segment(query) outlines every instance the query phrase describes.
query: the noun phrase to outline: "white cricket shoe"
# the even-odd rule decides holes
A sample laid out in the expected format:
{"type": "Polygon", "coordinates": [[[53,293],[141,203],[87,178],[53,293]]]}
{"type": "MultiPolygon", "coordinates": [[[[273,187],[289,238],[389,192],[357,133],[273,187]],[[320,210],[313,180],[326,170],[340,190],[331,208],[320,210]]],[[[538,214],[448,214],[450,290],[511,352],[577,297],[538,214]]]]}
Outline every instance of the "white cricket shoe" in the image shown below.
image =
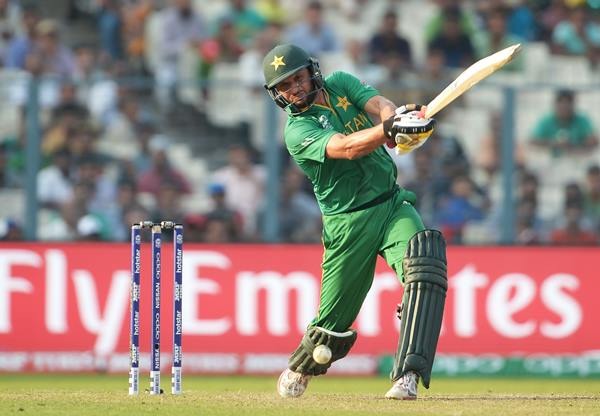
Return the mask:
{"type": "Polygon", "coordinates": [[[288,398],[296,398],[301,396],[305,391],[309,381],[312,377],[311,375],[306,375],[287,369],[280,374],[277,386],[277,390],[281,397],[288,398]]]}
{"type": "Polygon", "coordinates": [[[385,398],[399,400],[417,400],[417,389],[419,377],[415,372],[410,371],[405,373],[402,377],[395,382],[385,395],[385,398]]]}

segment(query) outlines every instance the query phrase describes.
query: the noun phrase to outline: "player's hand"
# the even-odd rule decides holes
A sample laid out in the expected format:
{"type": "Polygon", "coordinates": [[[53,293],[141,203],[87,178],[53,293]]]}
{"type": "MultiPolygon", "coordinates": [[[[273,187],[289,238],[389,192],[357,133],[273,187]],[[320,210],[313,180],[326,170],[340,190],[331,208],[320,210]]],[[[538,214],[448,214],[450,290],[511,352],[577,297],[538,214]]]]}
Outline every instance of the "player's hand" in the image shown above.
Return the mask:
{"type": "Polygon", "coordinates": [[[407,104],[396,108],[394,115],[389,118],[383,122],[383,127],[384,133],[388,139],[386,142],[387,147],[392,148],[396,148],[395,132],[393,131],[394,123],[401,120],[400,119],[412,111],[420,111],[425,107],[417,104],[407,104]]]}
{"type": "Polygon", "coordinates": [[[395,113],[396,117],[401,117],[410,113],[417,112],[421,118],[424,118],[425,110],[426,110],[426,106],[418,104],[406,104],[396,108],[395,113]]]}
{"type": "Polygon", "coordinates": [[[387,145],[391,148],[395,147],[398,153],[407,153],[421,146],[430,136],[435,126],[435,120],[431,118],[430,119],[424,118],[425,106],[414,104],[408,104],[397,108],[394,115],[383,122],[384,133],[388,138],[387,145]]]}

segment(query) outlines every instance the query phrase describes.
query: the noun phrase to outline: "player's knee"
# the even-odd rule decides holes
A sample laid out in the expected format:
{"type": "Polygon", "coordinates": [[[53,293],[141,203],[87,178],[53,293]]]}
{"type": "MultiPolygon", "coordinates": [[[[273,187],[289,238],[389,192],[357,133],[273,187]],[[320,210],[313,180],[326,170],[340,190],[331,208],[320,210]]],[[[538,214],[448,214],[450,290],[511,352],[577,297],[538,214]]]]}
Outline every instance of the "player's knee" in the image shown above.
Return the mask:
{"type": "Polygon", "coordinates": [[[404,283],[407,284],[414,281],[426,281],[437,285],[447,289],[447,277],[446,244],[443,235],[437,230],[426,229],[418,232],[409,240],[403,262],[404,283]]]}

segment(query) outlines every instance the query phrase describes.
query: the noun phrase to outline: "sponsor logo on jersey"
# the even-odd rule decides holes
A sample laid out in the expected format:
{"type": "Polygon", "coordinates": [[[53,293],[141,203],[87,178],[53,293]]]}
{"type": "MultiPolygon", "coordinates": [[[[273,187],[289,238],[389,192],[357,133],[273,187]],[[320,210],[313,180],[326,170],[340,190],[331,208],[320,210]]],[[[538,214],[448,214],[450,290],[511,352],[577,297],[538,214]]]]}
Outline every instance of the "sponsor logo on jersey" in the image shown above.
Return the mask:
{"type": "Polygon", "coordinates": [[[331,123],[328,118],[324,115],[321,115],[318,120],[321,125],[324,129],[332,129],[333,127],[331,123]]]}

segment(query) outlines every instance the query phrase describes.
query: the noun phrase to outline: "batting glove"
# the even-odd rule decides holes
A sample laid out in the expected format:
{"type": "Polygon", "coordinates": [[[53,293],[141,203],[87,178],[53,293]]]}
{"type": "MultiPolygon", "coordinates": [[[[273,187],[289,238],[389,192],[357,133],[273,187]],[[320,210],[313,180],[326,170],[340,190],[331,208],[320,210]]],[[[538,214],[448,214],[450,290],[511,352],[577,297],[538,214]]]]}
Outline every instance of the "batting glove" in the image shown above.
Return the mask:
{"type": "Polygon", "coordinates": [[[387,143],[388,147],[393,148],[395,147],[398,154],[402,154],[407,153],[423,145],[432,133],[436,123],[434,119],[430,118],[428,119],[423,117],[423,106],[414,104],[408,104],[397,108],[394,115],[383,122],[384,133],[389,139],[387,143]]]}

